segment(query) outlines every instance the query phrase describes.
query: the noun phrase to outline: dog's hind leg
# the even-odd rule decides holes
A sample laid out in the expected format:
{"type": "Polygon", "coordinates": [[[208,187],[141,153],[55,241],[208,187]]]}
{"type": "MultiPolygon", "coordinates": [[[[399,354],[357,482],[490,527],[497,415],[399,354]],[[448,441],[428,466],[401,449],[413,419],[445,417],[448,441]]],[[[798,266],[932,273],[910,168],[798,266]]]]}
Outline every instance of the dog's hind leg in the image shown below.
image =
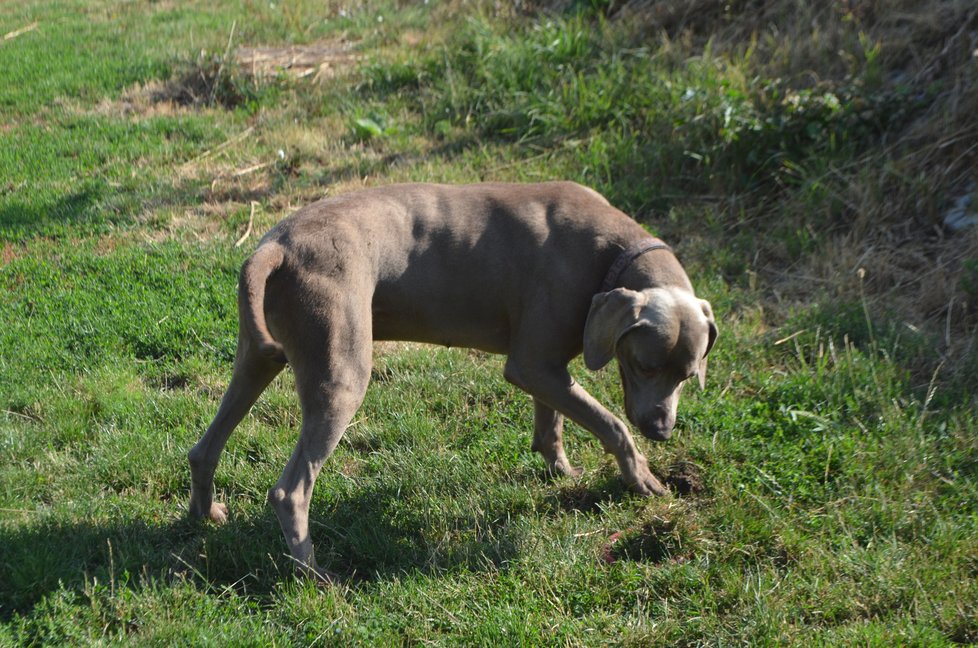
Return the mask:
{"type": "Polygon", "coordinates": [[[233,375],[216,415],[206,432],[188,454],[192,480],[189,513],[192,517],[209,519],[218,523],[225,522],[228,512],[227,506],[213,501],[213,480],[218,461],[230,435],[250,409],[259,396],[285,365],[259,355],[256,345],[243,332],[239,337],[233,375]]]}
{"type": "Polygon", "coordinates": [[[309,510],[316,479],[325,461],[334,450],[363,400],[370,377],[372,337],[369,301],[360,308],[347,308],[345,312],[334,311],[324,328],[305,331],[303,337],[306,342],[305,353],[297,357],[293,365],[302,411],[302,426],[297,444],[277,483],[269,490],[268,499],[278,519],[299,573],[327,582],[333,580],[333,576],[317,566],[309,530],[309,510]]]}
{"type": "Polygon", "coordinates": [[[564,416],[534,397],[534,435],[531,449],[538,452],[544,457],[549,472],[576,477],[582,475],[583,469],[571,465],[564,451],[562,437],[564,416]]]}

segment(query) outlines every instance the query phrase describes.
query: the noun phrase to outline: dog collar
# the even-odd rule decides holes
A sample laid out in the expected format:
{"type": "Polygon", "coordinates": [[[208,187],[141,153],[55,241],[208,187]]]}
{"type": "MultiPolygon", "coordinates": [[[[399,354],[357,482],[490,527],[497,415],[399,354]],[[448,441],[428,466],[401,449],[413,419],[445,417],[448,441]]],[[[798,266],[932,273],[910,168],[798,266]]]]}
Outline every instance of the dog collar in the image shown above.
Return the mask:
{"type": "Polygon", "coordinates": [[[663,249],[672,251],[670,247],[658,238],[650,237],[639,241],[631,245],[620,254],[608,271],[602,284],[600,292],[608,292],[615,288],[618,280],[622,272],[637,258],[643,254],[654,250],[663,249]]]}

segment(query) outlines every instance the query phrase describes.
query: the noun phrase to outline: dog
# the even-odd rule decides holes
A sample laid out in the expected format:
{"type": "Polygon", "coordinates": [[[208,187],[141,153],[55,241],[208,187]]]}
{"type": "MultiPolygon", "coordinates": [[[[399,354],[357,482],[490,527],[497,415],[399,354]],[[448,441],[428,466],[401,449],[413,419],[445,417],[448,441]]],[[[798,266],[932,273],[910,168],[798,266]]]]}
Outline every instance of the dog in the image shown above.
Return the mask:
{"type": "Polygon", "coordinates": [[[372,340],[405,340],[506,354],[504,378],[533,397],[534,410],[533,450],[539,452],[552,472],[577,477],[582,471],[567,460],[562,441],[564,416],[588,429],[615,458],[627,484],[642,496],[666,494],[624,424],[571,378],[567,364],[582,352],[587,369],[598,370],[617,357],[627,418],[650,440],[668,440],[674,426],[680,390],[694,375],[703,387],[707,357],[718,335],[710,303],[696,297],[689,279],[670,248],[593,190],[569,181],[536,184],[392,185],[327,198],[298,210],[270,229],[241,269],[238,288],[239,334],[232,378],[213,422],[188,455],[191,472],[190,515],[220,523],[227,519],[228,507],[213,500],[213,480],[219,457],[230,435],[269,383],[288,363],[293,369],[302,415],[300,438],[280,477],[267,495],[300,572],[329,582],[333,577],[317,565],[309,530],[308,509],[317,475],[361,404],[371,374],[372,340]]]}

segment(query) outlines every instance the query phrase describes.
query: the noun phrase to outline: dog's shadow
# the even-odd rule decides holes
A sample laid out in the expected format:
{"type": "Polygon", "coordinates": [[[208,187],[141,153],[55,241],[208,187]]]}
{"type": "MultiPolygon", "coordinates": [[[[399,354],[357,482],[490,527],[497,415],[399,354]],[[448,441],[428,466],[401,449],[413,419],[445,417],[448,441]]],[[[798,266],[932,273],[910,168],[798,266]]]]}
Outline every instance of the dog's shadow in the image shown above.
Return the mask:
{"type": "MultiPolygon", "coordinates": [[[[29,611],[40,601],[62,589],[85,597],[103,587],[139,587],[148,580],[170,582],[188,579],[203,589],[219,591],[229,587],[249,596],[272,596],[280,583],[294,578],[294,565],[285,548],[277,519],[267,506],[251,506],[241,514],[233,502],[230,519],[221,526],[190,520],[176,503],[171,516],[117,517],[104,520],[74,522],[52,521],[18,527],[0,526],[0,621],[29,611]]],[[[397,578],[409,573],[436,574],[450,572],[460,568],[477,573],[502,570],[521,553],[526,526],[519,524],[520,506],[499,505],[500,510],[462,511],[454,519],[430,519],[425,507],[407,503],[396,485],[360,489],[354,494],[331,494],[313,501],[311,530],[320,564],[349,584],[397,578]]],[[[589,483],[573,482],[557,486],[542,504],[554,515],[569,512],[600,516],[603,503],[629,496],[620,479],[611,473],[594,477],[589,483]]],[[[553,485],[553,476],[537,470],[524,477],[553,485]]]]}
{"type": "MultiPolygon", "coordinates": [[[[271,596],[280,583],[294,578],[294,564],[286,552],[278,522],[269,507],[251,507],[252,515],[235,514],[233,503],[229,520],[221,526],[190,520],[177,506],[167,519],[121,517],[112,521],[52,522],[0,530],[0,619],[9,619],[14,613],[26,614],[43,599],[62,589],[86,597],[100,588],[139,587],[148,580],[169,582],[190,579],[202,588],[217,591],[229,587],[252,596],[271,596]]],[[[388,579],[414,572],[437,574],[460,567],[476,572],[501,569],[518,554],[519,538],[508,511],[478,512],[475,525],[470,512],[454,520],[440,519],[434,528],[417,506],[405,507],[396,488],[383,487],[312,504],[312,529],[319,564],[351,584],[388,579]],[[436,530],[453,529],[449,535],[436,530]]]]}

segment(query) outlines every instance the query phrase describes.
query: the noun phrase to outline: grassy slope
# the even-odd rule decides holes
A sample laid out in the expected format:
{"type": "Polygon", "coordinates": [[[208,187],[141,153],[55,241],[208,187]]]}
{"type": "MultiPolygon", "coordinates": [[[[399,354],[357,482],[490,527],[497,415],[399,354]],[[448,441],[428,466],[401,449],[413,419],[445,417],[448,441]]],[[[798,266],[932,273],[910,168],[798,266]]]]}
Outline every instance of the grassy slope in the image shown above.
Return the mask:
{"type": "MultiPolygon", "coordinates": [[[[820,40],[797,29],[810,16],[782,15],[782,42],[762,31],[750,49],[740,21],[706,11],[669,22],[568,16],[509,18],[435,3],[400,8],[377,2],[349,12],[318,3],[122,4],[81,0],[0,8],[0,34],[37,21],[38,28],[0,44],[0,242],[0,643],[124,642],[351,643],[386,641],[570,644],[639,643],[941,643],[978,640],[976,443],[967,359],[961,352],[934,372],[947,349],[930,341],[949,321],[956,340],[967,339],[968,311],[908,310],[869,262],[865,282],[849,271],[866,249],[878,249],[899,220],[900,193],[927,186],[922,205],[954,191],[947,165],[919,180],[914,158],[891,139],[919,137],[929,119],[954,135],[958,117],[946,102],[964,69],[915,85],[887,73],[909,65],[887,49],[898,36],[873,16],[818,16],[836,29],[820,40]],[[320,479],[312,507],[322,561],[351,580],[325,591],[294,580],[276,522],[263,501],[293,444],[298,411],[287,375],[276,381],[232,439],[218,473],[218,489],[233,511],[224,528],[191,525],[181,516],[189,485],[184,456],[217,408],[233,354],[235,272],[257,236],[234,248],[251,216],[259,233],[295,205],[356,186],[402,180],[531,180],[569,177],[594,185],[678,246],[701,293],[711,299],[723,322],[707,391],[686,390],[676,440],[647,448],[651,462],[685,495],[646,501],[629,494],[591,436],[571,425],[568,451],[587,471],[581,480],[547,480],[529,445],[529,400],[502,382],[498,357],[397,345],[379,350],[368,400],[320,479]],[[351,38],[365,55],[356,69],[322,82],[251,78],[231,63],[232,46],[351,38]],[[798,73],[826,51],[844,53],[821,62],[823,86],[798,73]],[[191,106],[167,101],[187,86],[198,94],[191,106]],[[856,218],[871,205],[876,221],[856,218]]],[[[956,304],[970,299],[968,239],[945,241],[956,304]]],[[[591,375],[578,365],[574,375],[607,404],[621,402],[613,371],[591,375]]],[[[907,216],[914,233],[931,226],[907,216]]],[[[955,164],[969,160],[955,141],[955,164]]]]}

